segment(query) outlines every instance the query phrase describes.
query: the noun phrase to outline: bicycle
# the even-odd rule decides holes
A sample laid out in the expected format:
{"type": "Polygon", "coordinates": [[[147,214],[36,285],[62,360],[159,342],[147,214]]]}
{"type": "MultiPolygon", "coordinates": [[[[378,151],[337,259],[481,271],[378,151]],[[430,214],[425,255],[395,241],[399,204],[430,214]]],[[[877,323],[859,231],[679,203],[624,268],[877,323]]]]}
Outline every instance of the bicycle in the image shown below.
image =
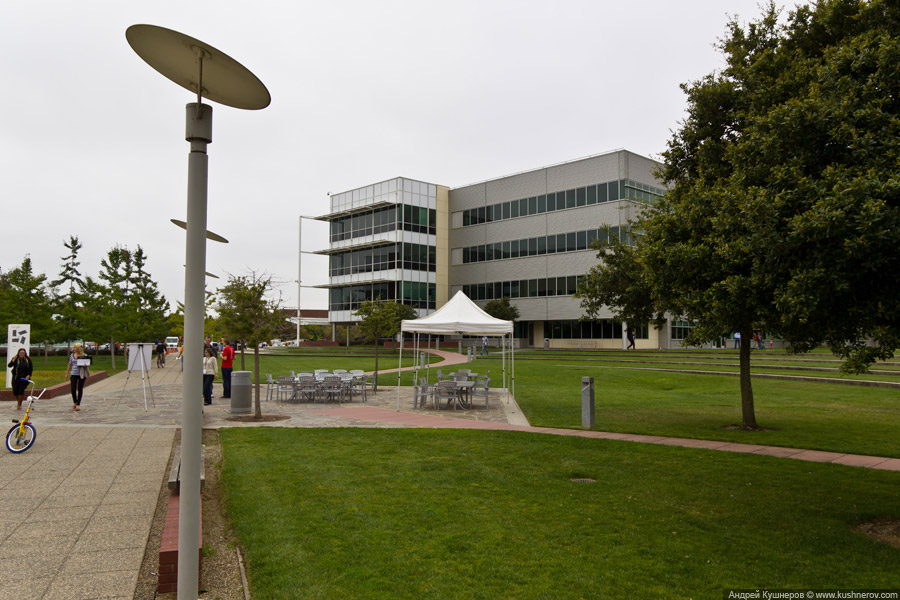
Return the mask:
{"type": "Polygon", "coordinates": [[[22,453],[29,449],[33,444],[36,438],[36,430],[29,420],[30,414],[34,401],[41,398],[47,388],[43,388],[38,396],[34,396],[35,382],[30,380],[31,388],[28,398],[25,413],[22,419],[13,419],[12,422],[16,423],[8,432],[6,436],[6,446],[9,451],[15,453],[22,453]]]}

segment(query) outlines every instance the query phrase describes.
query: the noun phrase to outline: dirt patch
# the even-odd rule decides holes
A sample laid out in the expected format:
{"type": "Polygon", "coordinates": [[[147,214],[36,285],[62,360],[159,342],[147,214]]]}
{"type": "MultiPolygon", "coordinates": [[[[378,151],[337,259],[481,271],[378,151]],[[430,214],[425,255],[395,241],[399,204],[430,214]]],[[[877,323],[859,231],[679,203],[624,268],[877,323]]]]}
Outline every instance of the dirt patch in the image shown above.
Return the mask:
{"type": "MultiPolygon", "coordinates": [[[[205,483],[202,492],[202,514],[203,554],[200,593],[203,598],[226,600],[245,600],[237,550],[237,539],[226,517],[222,496],[221,479],[222,453],[217,430],[204,430],[202,438],[204,446],[205,483]]],[[[160,547],[169,495],[167,484],[168,470],[162,483],[156,510],[135,593],[134,600],[175,600],[176,593],[157,594],[157,574],[160,547]]],[[[174,445],[180,444],[180,429],[175,436],[174,445]]]]}
{"type": "Polygon", "coordinates": [[[733,430],[753,432],[760,432],[779,431],[779,428],[770,428],[758,427],[757,429],[753,430],[744,429],[741,425],[724,425],[719,428],[727,430],[733,430]]]}
{"type": "Polygon", "coordinates": [[[855,529],[856,532],[883,543],[885,543],[900,549],[900,519],[876,519],[861,523],[855,529]]]}
{"type": "Polygon", "coordinates": [[[281,421],[290,419],[291,417],[287,415],[264,415],[260,418],[250,415],[245,416],[237,416],[229,417],[225,420],[234,422],[255,423],[270,422],[281,421]]]}

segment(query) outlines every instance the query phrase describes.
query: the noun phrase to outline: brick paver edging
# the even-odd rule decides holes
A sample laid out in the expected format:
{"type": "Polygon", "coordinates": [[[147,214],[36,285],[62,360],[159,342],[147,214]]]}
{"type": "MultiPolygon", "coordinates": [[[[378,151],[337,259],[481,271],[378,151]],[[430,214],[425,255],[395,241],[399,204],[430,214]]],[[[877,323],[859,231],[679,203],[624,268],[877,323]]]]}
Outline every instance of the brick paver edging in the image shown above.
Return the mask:
{"type": "MultiPolygon", "coordinates": [[[[68,381],[48,387],[41,399],[49,399],[65,395],[70,393],[70,384],[68,381]]],[[[88,386],[99,381],[106,379],[108,375],[107,371],[99,371],[90,375],[85,382],[85,386],[88,386]]],[[[0,401],[11,401],[15,400],[11,390],[0,390],[0,401]]]]}
{"type": "Polygon", "coordinates": [[[471,421],[418,413],[399,412],[377,407],[345,407],[338,411],[331,409],[310,409],[309,412],[318,413],[324,412],[337,417],[426,428],[450,428],[513,431],[646,443],[742,453],[749,453],[817,462],[827,462],[849,466],[895,471],[900,471],[900,459],[865,455],[846,454],[813,450],[706,440],[597,431],[521,426],[483,421],[471,421]]]}

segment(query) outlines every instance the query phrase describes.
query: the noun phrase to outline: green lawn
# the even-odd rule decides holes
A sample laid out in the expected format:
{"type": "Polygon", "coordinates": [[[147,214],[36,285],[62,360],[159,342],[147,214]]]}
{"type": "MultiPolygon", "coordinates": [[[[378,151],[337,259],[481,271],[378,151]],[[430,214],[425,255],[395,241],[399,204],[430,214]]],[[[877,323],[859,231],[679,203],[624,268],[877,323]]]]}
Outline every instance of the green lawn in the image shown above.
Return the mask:
{"type": "Polygon", "coordinates": [[[896,588],[900,550],[870,540],[852,531],[859,522],[878,517],[900,518],[900,473],[739,454],[577,438],[502,432],[394,429],[307,429],[251,428],[222,430],[227,510],[245,552],[253,598],[721,598],[723,588],[896,588]],[[588,477],[597,483],[574,483],[570,479],[588,477]]]}
{"type": "MultiPolygon", "coordinates": [[[[45,356],[32,356],[33,368],[32,378],[38,387],[48,387],[66,381],[65,374],[68,362],[68,356],[45,356]]],[[[116,369],[111,368],[111,357],[107,355],[93,356],[91,372],[107,371],[110,376],[124,370],[127,365],[125,356],[116,356],[116,369]]],[[[5,387],[6,368],[2,368],[0,372],[0,387],[5,387]]]]}

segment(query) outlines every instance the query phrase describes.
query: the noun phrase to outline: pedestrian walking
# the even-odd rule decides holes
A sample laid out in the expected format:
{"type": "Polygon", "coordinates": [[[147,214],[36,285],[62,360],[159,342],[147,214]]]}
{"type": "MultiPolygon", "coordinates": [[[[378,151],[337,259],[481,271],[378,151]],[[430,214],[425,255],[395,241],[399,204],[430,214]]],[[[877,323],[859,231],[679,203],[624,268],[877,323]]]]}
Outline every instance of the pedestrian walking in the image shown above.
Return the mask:
{"type": "Polygon", "coordinates": [[[73,346],[71,354],[69,356],[66,372],[66,376],[70,381],[70,389],[73,402],[73,411],[80,411],[80,406],[82,399],[84,385],[90,374],[88,366],[78,365],[78,360],[85,355],[82,343],[75,342],[73,346]]]}
{"type": "Polygon", "coordinates": [[[627,345],[626,349],[636,349],[635,344],[635,336],[631,328],[629,328],[626,333],[626,337],[628,341],[628,345],[627,345]]]}
{"type": "Polygon", "coordinates": [[[12,369],[12,386],[13,394],[17,402],[17,410],[21,410],[25,392],[33,372],[33,364],[25,349],[21,347],[14,358],[9,362],[7,366],[12,369]]]}
{"type": "Polygon", "coordinates": [[[156,346],[157,360],[157,368],[164,368],[166,359],[167,347],[164,341],[162,342],[158,342],[156,346]]]}
{"type": "Polygon", "coordinates": [[[740,332],[735,332],[734,337],[734,349],[739,349],[741,346],[741,336],[740,332]]]}
{"type": "Polygon", "coordinates": [[[213,382],[217,372],[217,361],[214,352],[211,347],[204,350],[205,355],[203,361],[203,392],[204,404],[208,405],[212,404],[212,398],[213,382]]]}
{"type": "Polygon", "coordinates": [[[482,355],[486,356],[487,354],[488,356],[488,340],[487,336],[483,336],[482,341],[482,355]]]}
{"type": "Polygon", "coordinates": [[[229,342],[225,339],[223,349],[221,355],[222,359],[221,368],[223,387],[223,398],[231,398],[231,378],[233,367],[233,361],[235,354],[234,349],[229,342]]]}

